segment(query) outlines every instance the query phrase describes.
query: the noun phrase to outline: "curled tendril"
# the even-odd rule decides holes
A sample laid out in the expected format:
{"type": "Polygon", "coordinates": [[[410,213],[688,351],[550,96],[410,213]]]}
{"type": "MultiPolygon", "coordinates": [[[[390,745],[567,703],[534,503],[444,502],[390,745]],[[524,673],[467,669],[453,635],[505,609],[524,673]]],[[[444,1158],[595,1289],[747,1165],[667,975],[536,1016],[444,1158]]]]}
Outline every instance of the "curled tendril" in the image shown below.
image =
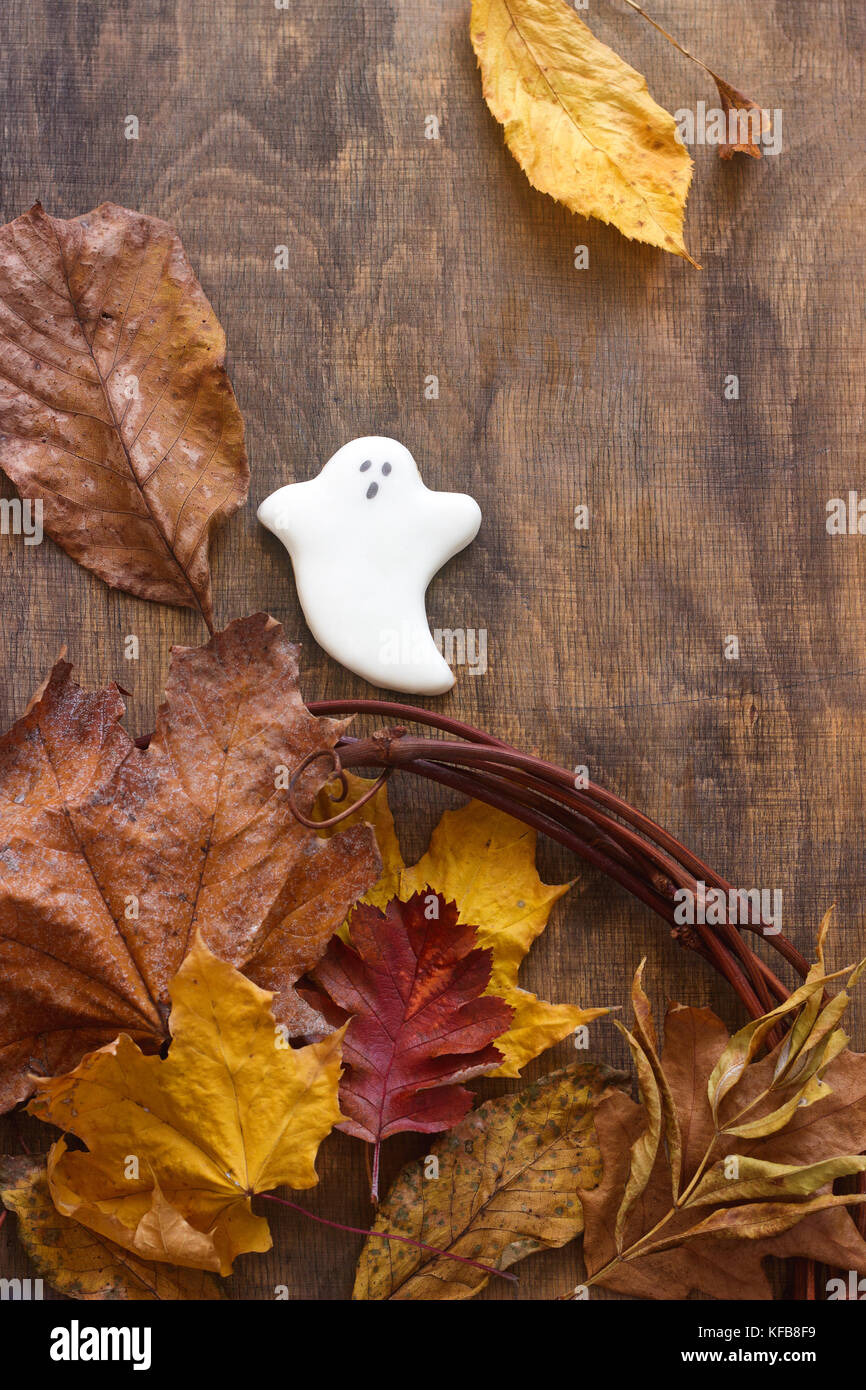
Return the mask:
{"type": "Polygon", "coordinates": [[[339,795],[330,798],[337,802],[343,801],[348,794],[348,783],[337,749],[326,750],[313,750],[293,771],[288,786],[289,802],[293,815],[303,826],[319,831],[332,827],[345,820],[369,801],[386,782],[392,770],[390,767],[385,768],[369,789],[355,802],[330,818],[322,820],[315,820],[306,816],[297,806],[296,795],[298,781],[311,764],[321,758],[330,758],[332,765],[331,775],[322,783],[323,787],[336,779],[340,785],[339,795]]]}

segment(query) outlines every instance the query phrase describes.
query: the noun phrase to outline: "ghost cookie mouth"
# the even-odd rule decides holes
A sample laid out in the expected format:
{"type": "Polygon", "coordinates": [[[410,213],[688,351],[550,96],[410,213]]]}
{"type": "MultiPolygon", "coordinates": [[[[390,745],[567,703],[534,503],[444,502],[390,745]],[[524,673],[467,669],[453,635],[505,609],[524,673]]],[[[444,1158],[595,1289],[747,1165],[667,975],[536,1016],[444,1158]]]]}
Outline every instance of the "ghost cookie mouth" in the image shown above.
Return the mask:
{"type": "MultiPolygon", "coordinates": [[[[366,500],[373,500],[379,492],[379,483],[376,481],[371,481],[368,486],[365,494],[366,500]]],[[[380,471],[381,477],[388,477],[392,471],[392,464],[388,461],[381,463],[380,471]]],[[[370,458],[361,463],[359,470],[362,474],[368,472],[373,466],[373,462],[370,458]]]]}
{"type": "Polygon", "coordinates": [[[330,458],[316,478],[282,487],[261,502],[258,519],[282,541],[291,556],[300,603],[313,636],[334,659],[375,685],[389,689],[430,695],[443,694],[454,685],[455,677],[433,640],[425,613],[425,591],[434,575],[448,559],[474,540],[482,517],[477,503],[465,494],[433,491],[424,485],[412,454],[398,441],[384,437],[366,437],[348,442],[330,458]],[[400,635],[399,643],[382,639],[395,633],[400,635]],[[373,514],[368,508],[379,500],[373,514]]]}

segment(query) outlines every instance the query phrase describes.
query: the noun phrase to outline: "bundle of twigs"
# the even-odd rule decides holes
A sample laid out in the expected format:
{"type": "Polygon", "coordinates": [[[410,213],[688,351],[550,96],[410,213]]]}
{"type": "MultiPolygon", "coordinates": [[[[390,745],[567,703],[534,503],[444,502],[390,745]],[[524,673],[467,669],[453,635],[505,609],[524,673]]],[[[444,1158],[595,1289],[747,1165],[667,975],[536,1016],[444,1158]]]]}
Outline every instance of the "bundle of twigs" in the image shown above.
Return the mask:
{"type": "MultiPolygon", "coordinates": [[[[732,886],[668,832],[619,797],[592,782],[583,783],[570,772],[521,751],[461,721],[396,702],[360,699],[314,702],[308,707],[317,715],[373,714],[390,716],[402,722],[366,737],[343,737],[337,745],[333,766],[322,773],[329,780],[349,768],[381,768],[381,781],[395,769],[407,770],[499,808],[563,845],[619,883],[671,925],[673,936],[684,946],[704,956],[728,982],[755,1018],[788,996],[789,990],[742,936],[738,925],[676,924],[674,894],[683,887],[699,898],[699,883],[732,895],[732,886]],[[439,729],[448,737],[415,737],[403,727],[403,721],[439,729]]],[[[742,899],[745,929],[764,937],[804,978],[809,964],[792,943],[742,899]]],[[[356,806],[331,818],[330,824],[336,824],[356,806]]]]}

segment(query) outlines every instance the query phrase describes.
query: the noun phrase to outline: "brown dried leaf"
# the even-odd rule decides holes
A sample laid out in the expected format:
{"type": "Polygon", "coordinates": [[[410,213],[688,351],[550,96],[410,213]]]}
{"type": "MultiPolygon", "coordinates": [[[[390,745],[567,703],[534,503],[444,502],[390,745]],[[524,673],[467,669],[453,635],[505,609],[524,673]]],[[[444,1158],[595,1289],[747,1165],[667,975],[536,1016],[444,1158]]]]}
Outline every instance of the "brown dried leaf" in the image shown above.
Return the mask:
{"type": "MultiPolygon", "coordinates": [[[[319,959],[348,909],[378,875],[380,864],[371,830],[362,825],[325,841],[299,823],[289,806],[285,775],[312,751],[331,749],[342,726],[308,713],[297,689],[297,653],[275,621],[259,613],[231,624],[201,648],[174,648],[167,692],[148,750],[138,749],[118,723],[124,709],[116,687],[85,693],[71,680],[69,663],[58,661],[38,702],[0,741],[0,1108],[7,1108],[31,1092],[31,1071],[53,1074],[71,1069],[84,1054],[126,1031],[147,1051],[159,1047],[166,1037],[168,987],[199,929],[213,951],[275,994],[274,1014],[292,1035],[322,1028],[322,1019],[293,991],[294,982],[319,959]]],[[[297,788],[298,805],[309,809],[318,784],[315,763],[297,788]]]]}
{"type": "MultiPolygon", "coordinates": [[[[866,1150],[866,1055],[847,1051],[832,1062],[824,1076],[831,1092],[819,1104],[798,1109],[784,1130],[763,1139],[733,1141],[731,1145],[737,1152],[761,1157],[775,1162],[814,1163],[826,1158],[829,1152],[836,1154],[856,1154],[866,1150]]],[[[774,1058],[772,1053],[738,1089],[738,1103],[742,1104],[759,1091],[769,1078],[774,1058]]]]}
{"type": "Polygon", "coordinates": [[[662,1129],[662,1104],[656,1077],[649,1059],[634,1035],[615,1019],[615,1024],[627,1041],[636,1070],[641,1102],[648,1123],[631,1145],[628,1177],[615,1220],[615,1238],[617,1249],[622,1250],[627,1216],[634,1203],[647,1186],[655,1166],[662,1129]]]}
{"type": "Polygon", "coordinates": [[[224,367],[225,335],[190,265],[177,233],[166,222],[108,203],[69,221],[48,216],[39,204],[0,230],[0,464],[25,498],[43,499],[44,530],[80,563],[111,585],[144,598],[198,609],[212,628],[208,542],[215,524],[232,514],[246,499],[249,474],[243,442],[243,422],[224,367]]]}
{"type": "MultiPolygon", "coordinates": [[[[620,1092],[605,1099],[596,1112],[595,1125],[604,1165],[603,1181],[596,1189],[581,1194],[585,1222],[584,1251],[588,1274],[607,1289],[638,1298],[679,1300],[694,1292],[720,1299],[772,1299],[773,1293],[762,1264],[767,1257],[807,1256],[827,1264],[866,1273],[866,1245],[847,1211],[841,1205],[797,1215],[797,1223],[771,1237],[742,1239],[724,1238],[718,1233],[685,1240],[684,1232],[695,1225],[701,1209],[681,1213],[659,1231],[657,1239],[676,1238],[668,1248],[615,1264],[614,1218],[628,1173],[629,1148],[644,1124],[641,1108],[620,1092]]],[[[632,1208],[626,1234],[627,1246],[661,1220],[670,1209],[670,1178],[660,1161],[650,1184],[632,1208]]],[[[822,1147],[845,1147],[844,1125],[831,1120],[821,1141],[822,1147]]],[[[866,1137],[866,1094],[862,1094],[851,1108],[858,1113],[860,1132],[866,1137]]],[[[781,1135],[761,1146],[761,1157],[781,1148],[781,1135]]],[[[707,1113],[696,1118],[704,1126],[710,1115],[704,1098],[707,1113]]],[[[860,1058],[859,1072],[866,1075],[866,1058],[860,1058]]]]}
{"type": "Polygon", "coordinates": [[[723,1124],[724,1133],[739,1139],[763,1138],[784,1128],[792,1118],[799,1107],[809,1106],[827,1097],[830,1093],[830,1088],[818,1078],[813,1076],[801,1087],[793,1091],[782,1104],[773,1110],[754,1119],[741,1124],[731,1122],[723,1124]]]}
{"type": "MultiPolygon", "coordinates": [[[[774,1075],[774,1081],[791,1068],[813,1027],[821,1010],[823,993],[815,992],[808,998],[786,1035],[779,1051],[777,1065],[774,1075]]],[[[834,909],[832,905],[824,915],[820,924],[816,944],[816,958],[811,966],[806,979],[807,984],[826,973],[824,949],[831,925],[834,909]]]]}
{"type": "Polygon", "coordinates": [[[751,1240],[765,1240],[788,1230],[802,1221],[806,1215],[832,1208],[842,1208],[866,1201],[866,1195],[837,1195],[825,1193],[805,1201],[747,1202],[742,1205],[722,1208],[714,1212],[689,1231],[688,1240],[699,1239],[707,1234],[728,1238],[743,1238],[751,1240]]]}
{"type": "Polygon", "coordinates": [[[760,159],[763,153],[759,142],[761,134],[772,131],[772,118],[770,113],[717,75],[711,73],[719,92],[726,121],[728,136],[731,132],[731,111],[736,112],[736,137],[733,141],[726,139],[719,144],[720,158],[728,160],[736,153],[741,152],[760,159]]]}
{"type": "MultiPolygon", "coordinates": [[[[845,1208],[850,1199],[818,1190],[837,1176],[863,1170],[859,1153],[866,1148],[866,1056],[843,1052],[826,1067],[824,1096],[809,1106],[792,1105],[784,1125],[775,1129],[774,1114],[800,1090],[788,1084],[771,1091],[779,1050],[746,1068],[721,1103],[720,1122],[741,1130],[739,1135],[723,1132],[714,1140],[713,1165],[690,1195],[695,1202],[672,1212],[670,1163],[660,1148],[650,1180],[631,1205],[621,1238],[626,1256],[646,1237],[647,1250],[618,1259],[615,1221],[628,1185],[633,1145],[656,1124],[653,1114],[621,1094],[605,1097],[596,1111],[596,1129],[605,1166],[602,1184],[583,1195],[587,1273],[593,1281],[618,1292],[644,1298],[686,1298],[692,1290],[717,1298],[770,1298],[772,1293],[762,1268],[763,1258],[804,1254],[825,1263],[866,1272],[866,1245],[845,1208]],[[739,1166],[724,1170],[724,1158],[739,1155],[739,1166]],[[708,1203],[728,1203],[706,1217],[702,1213],[708,1203]],[[736,1118],[746,1109],[751,1125],[737,1125],[736,1118]],[[781,1200],[752,1202],[760,1196],[781,1200]]],[[[683,1145],[683,1183],[688,1186],[716,1133],[706,1079],[725,1056],[739,1064],[752,1039],[749,1034],[733,1050],[725,1029],[710,1011],[674,1008],[667,1015],[662,1062],[676,1108],[683,1145]]]]}
{"type": "Polygon", "coordinates": [[[673,45],[681,53],[705,71],[715,82],[721,98],[727,124],[726,128],[730,134],[729,112],[733,110],[743,117],[737,124],[737,134],[742,137],[742,143],[724,141],[720,147],[720,158],[730,159],[735,152],[743,152],[758,158],[762,157],[762,150],[753,137],[772,130],[772,119],[769,111],[765,110],[725,81],[704,62],[691,52],[644,10],[636,0],[625,0],[626,4],[638,13],[673,45]]]}
{"type": "Polygon", "coordinates": [[[811,1010],[816,994],[821,997],[825,983],[850,972],[850,967],[830,974],[817,974],[812,970],[805,981],[787,999],[765,1014],[749,1022],[732,1037],[720,1057],[707,1083],[707,1088],[713,1114],[717,1116],[726,1096],[736,1087],[778,1021],[792,1013],[799,1013],[804,1007],[811,1010]]]}
{"type": "Polygon", "coordinates": [[[664,1043],[661,1055],[661,1064],[675,1098],[682,1135],[682,1173],[693,1174],[713,1135],[712,1115],[704,1102],[706,1098],[706,1078],[711,1072],[728,1041],[729,1035],[724,1023],[709,1008],[686,1008],[674,1003],[668,1008],[664,1023],[664,1043]]]}
{"type": "Polygon", "coordinates": [[[633,981],[631,995],[634,1019],[633,1031],[643,1050],[652,1069],[658,1089],[661,1104],[672,1179],[672,1193],[675,1199],[678,1194],[682,1167],[682,1139],[676,1107],[670,1087],[658,1054],[658,1042],[650,1002],[643,988],[644,959],[640,964],[633,981]]]}
{"type": "Polygon", "coordinates": [[[737,1178],[728,1177],[725,1160],[721,1160],[706,1172],[690,1197],[692,1206],[776,1198],[810,1196],[837,1178],[866,1171],[866,1158],[853,1154],[805,1165],[778,1164],[767,1160],[740,1156],[737,1160],[737,1178]]]}

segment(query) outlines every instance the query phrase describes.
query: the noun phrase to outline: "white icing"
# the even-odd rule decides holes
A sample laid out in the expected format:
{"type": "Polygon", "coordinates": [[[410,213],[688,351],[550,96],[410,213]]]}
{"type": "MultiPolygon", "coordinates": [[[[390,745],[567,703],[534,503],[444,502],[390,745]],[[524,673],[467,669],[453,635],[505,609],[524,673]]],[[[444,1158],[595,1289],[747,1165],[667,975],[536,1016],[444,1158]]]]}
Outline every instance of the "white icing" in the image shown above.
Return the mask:
{"type": "Polygon", "coordinates": [[[374,684],[391,689],[433,695],[450,690],[456,679],[433,641],[425,610],[425,592],[431,579],[446,561],[475,539],[482,516],[476,500],[465,494],[432,491],[424,485],[413,457],[403,445],[386,437],[365,437],[348,442],[331,457],[315,479],[282,487],[261,502],[257,518],[282,541],[291,556],[299,598],[310,630],[321,646],[337,661],[374,684]]]}

